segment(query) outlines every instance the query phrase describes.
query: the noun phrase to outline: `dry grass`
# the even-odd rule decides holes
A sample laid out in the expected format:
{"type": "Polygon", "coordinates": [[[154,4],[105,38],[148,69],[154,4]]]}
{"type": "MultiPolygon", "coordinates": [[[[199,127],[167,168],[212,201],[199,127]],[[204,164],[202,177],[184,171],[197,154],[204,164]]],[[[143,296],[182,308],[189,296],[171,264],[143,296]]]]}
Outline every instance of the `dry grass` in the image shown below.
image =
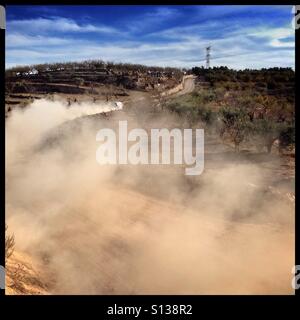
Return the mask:
{"type": "MultiPolygon", "coordinates": [[[[14,251],[15,245],[15,240],[14,235],[5,234],[5,257],[6,259],[10,258],[14,251]]],[[[7,233],[7,225],[5,229],[7,233]]]]}
{"type": "Polygon", "coordinates": [[[8,227],[6,225],[5,246],[6,272],[6,294],[18,294],[46,294],[46,288],[41,280],[42,278],[39,272],[33,267],[32,262],[25,256],[19,253],[15,252],[15,239],[14,235],[7,234],[8,227]]]}

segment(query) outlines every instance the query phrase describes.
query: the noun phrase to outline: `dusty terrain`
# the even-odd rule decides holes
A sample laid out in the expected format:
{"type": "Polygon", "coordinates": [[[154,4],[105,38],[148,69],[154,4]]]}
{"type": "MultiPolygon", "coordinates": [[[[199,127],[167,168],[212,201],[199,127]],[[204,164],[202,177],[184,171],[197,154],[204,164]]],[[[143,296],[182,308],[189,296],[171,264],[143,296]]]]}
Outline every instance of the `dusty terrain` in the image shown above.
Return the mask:
{"type": "MultiPolygon", "coordinates": [[[[6,217],[9,228],[16,236],[16,250],[8,265],[7,294],[294,294],[291,285],[291,271],[294,264],[294,158],[280,156],[275,152],[269,155],[254,153],[248,150],[239,154],[213,134],[207,135],[205,139],[205,170],[202,176],[187,179],[181,166],[131,166],[99,167],[95,161],[95,134],[101,127],[114,127],[118,120],[128,120],[130,126],[142,128],[184,126],[179,119],[162,111],[160,107],[161,95],[153,90],[149,92],[126,90],[126,96],[112,96],[107,99],[100,95],[62,94],[51,95],[50,100],[56,101],[87,102],[91,104],[121,101],[125,104],[123,110],[103,113],[79,118],[72,121],[56,121],[56,114],[46,111],[42,122],[37,107],[31,108],[33,113],[16,117],[11,113],[7,119],[7,183],[6,217]],[[19,263],[22,267],[19,286],[13,283],[11,276],[19,263]],[[20,134],[24,135],[24,141],[20,142],[20,134]]],[[[188,79],[179,95],[194,90],[194,79],[188,79]]],[[[33,98],[37,106],[42,99],[33,98]]]]}

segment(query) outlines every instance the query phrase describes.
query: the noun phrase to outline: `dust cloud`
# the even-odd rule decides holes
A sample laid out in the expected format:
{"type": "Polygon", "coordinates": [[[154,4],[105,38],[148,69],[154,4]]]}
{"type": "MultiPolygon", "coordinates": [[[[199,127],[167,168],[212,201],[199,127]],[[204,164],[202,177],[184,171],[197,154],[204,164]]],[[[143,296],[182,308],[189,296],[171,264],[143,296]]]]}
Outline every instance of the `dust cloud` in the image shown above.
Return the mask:
{"type": "MultiPolygon", "coordinates": [[[[97,164],[95,155],[98,144],[95,140],[96,133],[101,128],[114,126],[117,120],[129,116],[125,110],[113,112],[109,118],[101,117],[101,113],[113,110],[113,105],[78,104],[69,106],[63,101],[50,101],[44,99],[35,101],[24,110],[13,110],[6,122],[6,222],[16,238],[16,249],[27,253],[41,262],[46,274],[46,282],[51,294],[294,294],[291,285],[291,271],[294,264],[294,204],[268,193],[264,187],[268,185],[266,173],[259,165],[240,161],[232,162],[225,153],[217,156],[207,146],[208,154],[203,175],[195,178],[186,178],[182,168],[171,166],[102,166],[97,164]]],[[[154,119],[142,119],[150,127],[158,127],[154,119]]],[[[167,123],[169,115],[159,116],[160,123],[167,123]]],[[[131,119],[132,126],[138,126],[140,122],[131,119]]]]}

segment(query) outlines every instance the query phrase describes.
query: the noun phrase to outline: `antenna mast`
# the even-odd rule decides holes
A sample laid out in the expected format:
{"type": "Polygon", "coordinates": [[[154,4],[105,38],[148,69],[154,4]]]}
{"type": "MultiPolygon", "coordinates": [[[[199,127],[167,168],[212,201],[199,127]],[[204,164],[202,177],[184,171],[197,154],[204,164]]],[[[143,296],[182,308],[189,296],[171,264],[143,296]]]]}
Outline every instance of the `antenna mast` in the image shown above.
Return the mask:
{"type": "Polygon", "coordinates": [[[207,69],[210,68],[210,54],[211,46],[207,46],[209,47],[206,47],[206,67],[207,69]]]}

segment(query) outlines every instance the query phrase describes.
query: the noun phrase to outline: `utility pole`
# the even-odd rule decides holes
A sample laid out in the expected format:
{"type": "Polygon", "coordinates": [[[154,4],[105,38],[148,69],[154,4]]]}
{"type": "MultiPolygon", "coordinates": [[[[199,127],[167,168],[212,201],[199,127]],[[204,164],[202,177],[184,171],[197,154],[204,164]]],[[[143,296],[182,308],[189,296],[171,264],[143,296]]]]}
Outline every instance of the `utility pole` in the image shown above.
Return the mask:
{"type": "Polygon", "coordinates": [[[207,69],[210,68],[210,54],[211,46],[207,46],[209,47],[206,47],[206,67],[207,69]]]}

